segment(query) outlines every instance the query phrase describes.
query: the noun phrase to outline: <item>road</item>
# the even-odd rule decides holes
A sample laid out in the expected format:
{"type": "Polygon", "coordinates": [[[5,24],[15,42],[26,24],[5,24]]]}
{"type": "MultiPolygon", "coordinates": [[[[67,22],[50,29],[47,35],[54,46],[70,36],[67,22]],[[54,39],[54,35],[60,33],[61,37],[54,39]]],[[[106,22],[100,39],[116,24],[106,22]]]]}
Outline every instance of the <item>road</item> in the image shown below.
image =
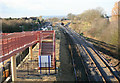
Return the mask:
{"type": "Polygon", "coordinates": [[[71,37],[78,48],[81,56],[84,61],[84,65],[86,66],[89,73],[89,74],[88,76],[90,81],[100,81],[109,82],[113,82],[118,81],[116,82],[120,81],[119,77],[116,72],[114,68],[110,66],[109,65],[106,61],[102,56],[103,55],[101,55],[96,51],[91,43],[87,42],[84,38],[74,31],[68,27],[67,28],[63,27],[62,27],[65,32],[66,33],[71,37]],[[94,80],[92,79],[90,78],[94,78],[94,80]]]}

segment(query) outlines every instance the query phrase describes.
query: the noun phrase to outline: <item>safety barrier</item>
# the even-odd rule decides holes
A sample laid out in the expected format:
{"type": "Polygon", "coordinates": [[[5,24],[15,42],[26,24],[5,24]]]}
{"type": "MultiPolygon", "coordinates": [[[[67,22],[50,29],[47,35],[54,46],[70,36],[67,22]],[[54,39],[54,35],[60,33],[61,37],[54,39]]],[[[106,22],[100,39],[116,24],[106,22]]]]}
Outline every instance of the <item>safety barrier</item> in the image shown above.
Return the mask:
{"type": "Polygon", "coordinates": [[[51,34],[55,33],[53,32],[55,31],[30,31],[26,32],[22,32],[10,33],[3,33],[1,34],[0,43],[0,47],[3,49],[0,49],[0,62],[7,60],[9,58],[17,53],[18,53],[33,45],[38,42],[44,39],[52,39],[51,34]]]}
{"type": "Polygon", "coordinates": [[[41,34],[41,36],[39,40],[40,43],[39,48],[39,66],[40,70],[43,69],[55,69],[56,68],[55,65],[55,31],[43,31],[39,33],[41,34]],[[50,56],[50,62],[48,58],[48,62],[41,62],[42,58],[43,55],[45,59],[45,56],[47,61],[47,56],[49,58],[50,56]],[[42,67],[42,63],[51,63],[47,65],[52,65],[48,67],[50,68],[46,67],[42,67]]]}
{"type": "MultiPolygon", "coordinates": [[[[0,33],[0,63],[6,60],[9,61],[10,56],[11,58],[11,63],[12,64],[8,63],[3,64],[1,68],[3,68],[1,72],[2,72],[2,77],[3,75],[2,81],[4,81],[10,74],[12,71],[12,81],[15,81],[16,77],[16,65],[19,65],[20,63],[25,57],[23,54],[22,58],[19,54],[19,56],[13,56],[16,55],[18,53],[22,52],[29,47],[31,48],[31,46],[36,45],[34,44],[39,43],[39,57],[46,53],[48,54],[45,54],[49,56],[49,59],[47,64],[42,63],[40,64],[45,66],[45,68],[49,69],[49,75],[50,73],[50,69],[56,69],[55,60],[55,31],[30,31],[32,32],[28,31],[30,32],[24,32],[8,33],[0,33]],[[5,66],[6,65],[8,66],[5,66]]],[[[31,56],[32,58],[32,48],[30,54],[31,56]]],[[[34,65],[39,65],[35,63],[34,65]]],[[[40,71],[41,73],[41,70],[40,71]]]]}
{"type": "Polygon", "coordinates": [[[28,47],[36,43],[37,41],[37,32],[17,32],[15,33],[3,33],[2,36],[1,41],[0,39],[1,43],[0,44],[2,48],[1,50],[2,54],[2,56],[0,56],[1,61],[0,62],[1,62],[8,59],[9,58],[13,55],[17,54],[15,53],[19,53],[19,52],[24,50],[28,47]]]}

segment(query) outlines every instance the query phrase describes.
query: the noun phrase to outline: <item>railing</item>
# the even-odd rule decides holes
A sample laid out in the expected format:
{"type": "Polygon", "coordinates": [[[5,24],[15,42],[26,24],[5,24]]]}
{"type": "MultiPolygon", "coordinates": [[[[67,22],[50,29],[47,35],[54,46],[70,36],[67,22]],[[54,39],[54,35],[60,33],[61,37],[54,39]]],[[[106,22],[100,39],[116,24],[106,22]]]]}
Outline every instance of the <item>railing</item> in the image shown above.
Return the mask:
{"type": "Polygon", "coordinates": [[[42,37],[41,36],[39,41],[42,43],[40,43],[39,56],[47,55],[51,55],[52,68],[55,69],[55,31],[44,31],[40,32],[37,33],[40,33],[42,37]],[[50,50],[51,50],[51,52],[47,52],[50,50]],[[51,47],[52,45],[52,49],[51,47]],[[44,45],[45,44],[47,45],[44,45]]]}
{"type": "Polygon", "coordinates": [[[40,41],[42,40],[40,39],[45,39],[45,38],[49,39],[46,37],[50,37],[51,33],[52,35],[54,31],[30,31],[32,32],[28,31],[30,32],[23,32],[9,33],[1,33],[0,36],[1,34],[0,43],[0,62],[1,62],[8,59],[9,58],[17,53],[18,53],[24,50],[30,46],[31,46],[36,43],[40,41]]]}

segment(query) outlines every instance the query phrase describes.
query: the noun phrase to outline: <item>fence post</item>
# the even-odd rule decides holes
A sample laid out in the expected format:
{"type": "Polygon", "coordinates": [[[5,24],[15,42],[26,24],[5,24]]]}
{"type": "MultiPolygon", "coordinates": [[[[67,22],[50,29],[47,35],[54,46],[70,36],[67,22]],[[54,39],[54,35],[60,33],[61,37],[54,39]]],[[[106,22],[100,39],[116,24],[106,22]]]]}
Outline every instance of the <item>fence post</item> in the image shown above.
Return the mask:
{"type": "Polygon", "coordinates": [[[54,66],[55,68],[55,61],[56,63],[55,58],[55,32],[54,30],[53,37],[53,50],[54,50],[53,54],[54,66]]]}
{"type": "Polygon", "coordinates": [[[11,63],[12,75],[12,81],[16,81],[16,55],[15,55],[11,57],[11,63]]]}
{"type": "Polygon", "coordinates": [[[40,32],[39,35],[39,43],[38,41],[39,49],[39,53],[38,57],[39,55],[38,59],[39,57],[39,62],[40,74],[42,73],[41,68],[42,63],[41,62],[41,44],[42,36],[42,32],[40,32]]]}
{"type": "Polygon", "coordinates": [[[49,73],[50,75],[50,56],[48,56],[48,61],[49,73]]]}

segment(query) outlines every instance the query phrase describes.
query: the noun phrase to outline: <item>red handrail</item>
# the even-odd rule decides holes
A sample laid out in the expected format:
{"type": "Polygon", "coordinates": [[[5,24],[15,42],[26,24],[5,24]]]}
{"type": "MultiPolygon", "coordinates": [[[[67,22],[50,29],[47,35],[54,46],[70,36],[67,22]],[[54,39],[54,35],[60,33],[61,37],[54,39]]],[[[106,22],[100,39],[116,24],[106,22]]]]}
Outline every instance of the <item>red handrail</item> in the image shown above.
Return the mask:
{"type": "Polygon", "coordinates": [[[9,33],[1,33],[0,35],[2,35],[2,37],[0,39],[0,56],[1,54],[0,58],[0,62],[1,62],[8,59],[9,58],[17,53],[18,53],[24,50],[30,46],[31,46],[40,41],[42,40],[40,39],[49,39],[53,38],[51,36],[51,34],[55,34],[54,31],[29,31],[27,32],[23,32],[9,33]]]}

